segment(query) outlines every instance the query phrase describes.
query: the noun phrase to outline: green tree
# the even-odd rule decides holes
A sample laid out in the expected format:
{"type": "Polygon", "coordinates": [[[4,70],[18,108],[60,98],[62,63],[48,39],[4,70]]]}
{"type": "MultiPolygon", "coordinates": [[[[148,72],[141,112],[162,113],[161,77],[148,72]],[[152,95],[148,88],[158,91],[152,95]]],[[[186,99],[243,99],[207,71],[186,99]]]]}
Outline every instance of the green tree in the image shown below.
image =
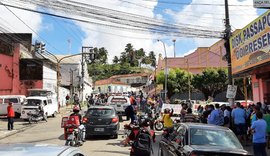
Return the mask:
{"type": "Polygon", "coordinates": [[[120,61],[118,57],[116,56],[114,56],[113,63],[114,64],[116,64],[120,61]]]}
{"type": "Polygon", "coordinates": [[[153,67],[156,67],[156,56],[154,52],[152,51],[151,50],[147,57],[145,57],[145,60],[144,58],[143,63],[148,64],[149,64],[153,67]]]}
{"type": "Polygon", "coordinates": [[[203,71],[202,74],[200,74],[194,75],[192,82],[192,84],[196,90],[197,89],[199,90],[204,94],[206,101],[210,95],[212,97],[214,98],[218,94],[225,90],[226,90],[228,82],[227,83],[228,78],[228,74],[226,69],[222,68],[208,68],[203,71]]]}
{"type": "MultiPolygon", "coordinates": [[[[167,80],[167,89],[168,93],[167,94],[169,98],[175,93],[183,93],[187,92],[189,87],[188,83],[188,79],[192,80],[192,74],[187,72],[187,71],[180,69],[170,69],[167,80]]],[[[163,84],[164,87],[165,85],[165,76],[164,72],[159,72],[157,76],[157,83],[159,84],[163,84]]]]}

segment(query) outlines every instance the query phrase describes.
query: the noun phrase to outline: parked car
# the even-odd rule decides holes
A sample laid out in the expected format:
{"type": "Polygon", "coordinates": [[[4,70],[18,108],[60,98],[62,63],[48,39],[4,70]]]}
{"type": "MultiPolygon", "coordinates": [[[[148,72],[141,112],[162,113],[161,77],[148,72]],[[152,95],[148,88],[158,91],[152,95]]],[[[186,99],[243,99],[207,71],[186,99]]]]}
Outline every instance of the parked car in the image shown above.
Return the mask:
{"type": "Polygon", "coordinates": [[[243,100],[236,100],[234,101],[235,103],[240,102],[242,106],[247,107],[252,104],[255,104],[254,101],[248,100],[247,101],[243,100]]]}
{"type": "Polygon", "coordinates": [[[108,103],[106,104],[111,106],[114,107],[117,112],[118,115],[122,116],[126,116],[125,111],[126,108],[130,105],[130,101],[128,97],[124,96],[110,96],[108,99],[108,103]]]}
{"type": "Polygon", "coordinates": [[[4,96],[0,96],[0,115],[7,115],[7,107],[9,102],[12,102],[13,103],[13,107],[15,112],[15,116],[18,117],[20,117],[21,113],[21,109],[24,102],[25,102],[26,98],[24,95],[2,95],[4,96]]]}
{"type": "Polygon", "coordinates": [[[37,114],[36,110],[37,110],[40,104],[42,108],[43,107],[44,114],[47,116],[51,116],[55,117],[57,115],[58,109],[58,105],[51,97],[39,96],[31,96],[26,98],[26,102],[22,107],[21,112],[22,110],[21,117],[23,119],[27,119],[30,117],[26,114],[30,113],[35,114],[35,113],[37,114]]]}
{"type": "Polygon", "coordinates": [[[84,156],[84,154],[78,148],[67,146],[52,145],[46,144],[25,144],[19,143],[21,144],[1,144],[0,147],[0,155],[3,156],[11,156],[9,155],[16,156],[20,156],[24,155],[31,156],[84,156]]]}
{"type": "Polygon", "coordinates": [[[223,105],[230,106],[230,103],[228,102],[211,102],[209,103],[208,104],[208,105],[213,104],[211,105],[219,104],[221,107],[223,105]]]}
{"type": "Polygon", "coordinates": [[[86,137],[88,137],[96,135],[108,135],[112,137],[113,138],[118,138],[119,123],[119,119],[115,109],[113,108],[115,107],[107,106],[91,106],[85,114],[84,118],[82,119],[85,121],[86,133],[86,137]]]}
{"type": "Polygon", "coordinates": [[[231,156],[251,155],[243,149],[243,147],[233,132],[229,128],[225,127],[218,126],[198,123],[181,123],[177,129],[172,132],[168,138],[164,138],[160,141],[159,146],[159,156],[192,156],[197,155],[218,156],[224,156],[226,155],[231,156]]]}

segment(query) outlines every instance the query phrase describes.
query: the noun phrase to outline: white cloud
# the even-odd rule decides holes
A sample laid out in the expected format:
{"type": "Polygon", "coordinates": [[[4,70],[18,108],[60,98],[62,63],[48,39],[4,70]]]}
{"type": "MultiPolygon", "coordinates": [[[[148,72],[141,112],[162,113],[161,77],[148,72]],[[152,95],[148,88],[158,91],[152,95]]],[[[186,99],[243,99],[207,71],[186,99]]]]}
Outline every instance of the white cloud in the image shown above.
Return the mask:
{"type": "MultiPolygon", "coordinates": [[[[161,43],[157,44],[154,38],[157,38],[153,34],[147,33],[142,34],[134,32],[121,30],[109,27],[98,26],[96,25],[91,25],[83,23],[77,23],[82,29],[86,33],[86,37],[83,42],[83,45],[88,45],[96,47],[104,47],[108,50],[109,54],[109,62],[111,62],[114,56],[120,56],[120,53],[124,51],[126,44],[131,43],[135,49],[143,48],[147,53],[151,51],[156,52],[157,57],[159,52],[163,52],[163,48],[161,43]],[[101,33],[105,31],[107,33],[101,33]]],[[[126,3],[122,1],[118,0],[112,1],[103,0],[95,1],[81,0],[85,3],[88,3],[94,5],[100,6],[106,8],[111,8],[114,10],[121,11],[138,15],[146,16],[152,18],[157,17],[158,19],[162,19],[162,15],[154,15],[154,8],[158,3],[148,2],[142,0],[132,1],[128,1],[132,3],[126,3]]]]}
{"type": "Polygon", "coordinates": [[[186,56],[194,52],[195,52],[195,51],[197,48],[193,49],[192,49],[180,56],[182,57],[186,56]]]}
{"type": "MultiPolygon", "coordinates": [[[[209,30],[216,30],[222,32],[225,28],[224,26],[225,10],[224,6],[212,5],[192,5],[197,3],[201,4],[204,3],[209,4],[209,0],[192,0],[191,4],[184,7],[184,9],[178,12],[175,12],[169,9],[168,9],[163,12],[173,17],[177,23],[182,23],[189,24],[202,28],[209,30]]],[[[229,6],[230,20],[231,25],[233,30],[242,28],[256,18],[258,15],[255,8],[252,8],[253,0],[229,0],[229,5],[235,5],[233,6],[229,6]],[[244,5],[242,6],[236,6],[238,5],[244,5]]],[[[219,39],[203,39],[197,38],[199,39],[193,39],[197,47],[201,47],[210,46],[219,39]]],[[[211,2],[211,4],[224,4],[224,0],[216,0],[211,2]]]]}
{"type": "MultiPolygon", "coordinates": [[[[10,12],[5,6],[1,5],[0,6],[0,21],[1,19],[0,28],[1,26],[0,32],[9,33],[32,33],[34,38],[37,35],[32,31],[33,29],[36,33],[37,32],[41,29],[41,25],[42,21],[41,15],[33,13],[26,11],[21,10],[12,8],[8,8],[13,12],[10,12]],[[18,16],[22,21],[21,21],[15,16],[18,16]],[[29,28],[25,25],[27,24],[30,28],[29,28]],[[23,21],[25,22],[23,24],[22,20],[23,21]]],[[[35,6],[30,6],[33,8],[35,8],[35,6]]]]}

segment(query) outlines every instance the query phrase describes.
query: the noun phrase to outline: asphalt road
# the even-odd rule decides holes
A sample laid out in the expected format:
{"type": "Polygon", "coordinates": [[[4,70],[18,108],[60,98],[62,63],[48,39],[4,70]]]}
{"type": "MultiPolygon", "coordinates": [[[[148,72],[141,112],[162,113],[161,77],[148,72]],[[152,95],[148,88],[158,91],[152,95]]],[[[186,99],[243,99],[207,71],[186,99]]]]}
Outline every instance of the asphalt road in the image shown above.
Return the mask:
{"type": "MultiPolygon", "coordinates": [[[[55,118],[48,118],[48,122],[43,121],[39,123],[34,125],[30,128],[29,128],[24,131],[15,134],[0,140],[0,144],[13,143],[38,143],[53,144],[64,145],[65,143],[63,132],[63,130],[61,127],[61,120],[63,116],[59,115],[55,118]]],[[[118,139],[113,139],[104,136],[100,137],[94,137],[86,141],[83,146],[79,147],[87,156],[124,156],[129,155],[129,151],[130,147],[124,147],[120,146],[121,141],[123,140],[122,135],[123,137],[123,127],[124,123],[121,123],[118,139]]],[[[158,156],[157,155],[158,147],[158,143],[153,144],[154,155],[158,156]]],[[[27,124],[27,122],[24,123],[27,124]]]]}
{"type": "MultiPolygon", "coordinates": [[[[53,144],[64,145],[65,143],[63,132],[63,130],[61,127],[61,123],[62,115],[59,114],[56,118],[49,118],[47,122],[41,122],[32,126],[21,132],[10,136],[0,140],[0,144],[13,143],[38,143],[53,144]]],[[[118,139],[112,139],[108,137],[102,136],[104,137],[94,137],[86,141],[83,146],[79,147],[87,156],[122,156],[129,155],[129,151],[130,147],[122,147],[120,143],[123,139],[123,125],[128,122],[125,121],[124,123],[121,123],[118,139]]],[[[158,143],[160,139],[161,132],[157,132],[157,142],[153,144],[154,156],[158,156],[158,143]]],[[[252,153],[252,145],[248,146],[244,148],[252,153]]],[[[26,127],[27,123],[22,121],[19,123],[15,123],[21,126],[25,125],[26,127]]],[[[6,122],[0,121],[0,124],[6,126],[6,122]]],[[[268,154],[270,153],[270,150],[267,150],[268,154]]]]}

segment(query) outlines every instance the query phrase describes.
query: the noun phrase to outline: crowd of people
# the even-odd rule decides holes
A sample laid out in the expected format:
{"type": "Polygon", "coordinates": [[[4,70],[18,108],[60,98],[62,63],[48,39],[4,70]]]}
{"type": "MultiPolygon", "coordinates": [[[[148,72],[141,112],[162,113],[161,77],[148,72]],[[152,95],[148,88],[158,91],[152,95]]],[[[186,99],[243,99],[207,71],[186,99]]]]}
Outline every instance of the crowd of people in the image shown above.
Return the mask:
{"type": "MultiPolygon", "coordinates": [[[[241,143],[247,145],[249,140],[252,140],[254,153],[255,156],[260,155],[266,156],[265,146],[268,142],[267,137],[270,133],[270,111],[268,107],[259,102],[258,103],[249,105],[246,108],[238,102],[233,107],[222,105],[217,104],[213,105],[205,105],[205,107],[199,106],[197,109],[198,115],[200,118],[200,122],[207,124],[211,124],[220,126],[224,126],[230,128],[236,135],[241,143]]],[[[268,147],[269,149],[269,144],[268,147]]]]}

